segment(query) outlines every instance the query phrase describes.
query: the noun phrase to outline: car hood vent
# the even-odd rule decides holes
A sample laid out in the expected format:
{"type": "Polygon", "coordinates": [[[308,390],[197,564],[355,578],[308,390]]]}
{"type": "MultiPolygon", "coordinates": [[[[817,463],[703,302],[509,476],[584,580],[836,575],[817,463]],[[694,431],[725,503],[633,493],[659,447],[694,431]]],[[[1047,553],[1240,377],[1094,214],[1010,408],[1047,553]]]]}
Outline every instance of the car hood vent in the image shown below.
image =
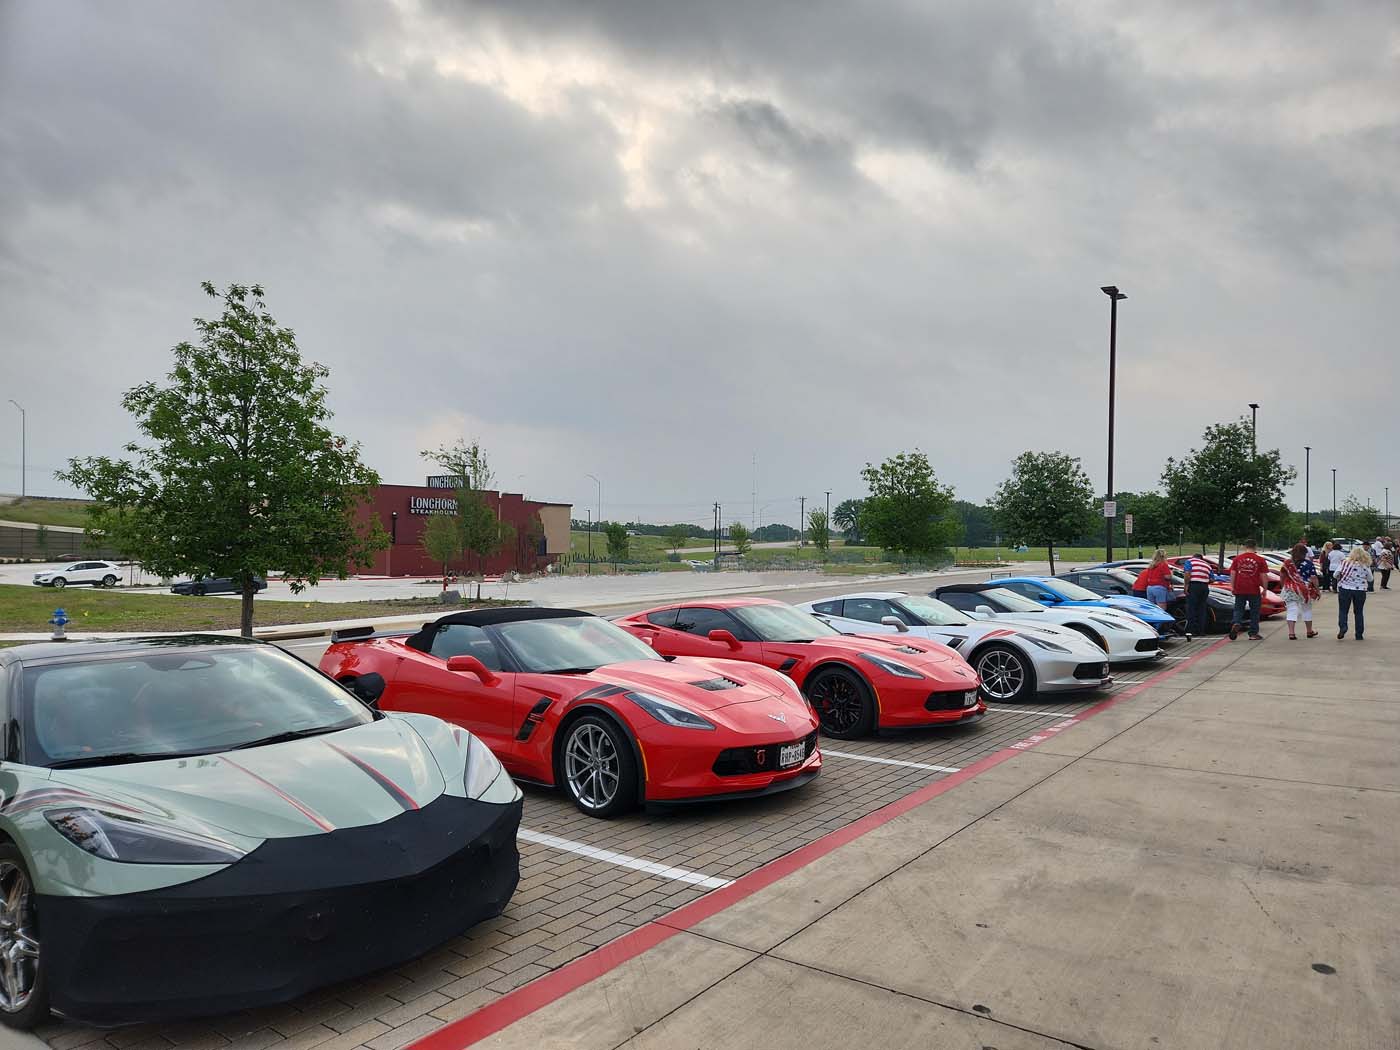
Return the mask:
{"type": "Polygon", "coordinates": [[[895,647],[895,651],[907,654],[922,654],[927,652],[927,650],[908,645],[902,645],[895,647]]]}
{"type": "Polygon", "coordinates": [[[719,676],[708,680],[692,682],[691,685],[709,691],[722,691],[741,687],[742,683],[723,676],[719,676]]]}

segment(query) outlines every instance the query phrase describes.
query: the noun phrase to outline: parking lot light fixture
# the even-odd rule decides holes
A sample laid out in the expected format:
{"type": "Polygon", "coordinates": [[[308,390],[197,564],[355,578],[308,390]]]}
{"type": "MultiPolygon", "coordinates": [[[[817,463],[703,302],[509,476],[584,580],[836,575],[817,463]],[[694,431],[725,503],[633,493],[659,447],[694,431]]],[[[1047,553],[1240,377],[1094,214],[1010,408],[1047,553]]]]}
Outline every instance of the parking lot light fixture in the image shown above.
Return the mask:
{"type": "Polygon", "coordinates": [[[10,397],[9,403],[15,406],[21,414],[21,498],[27,497],[27,415],[24,408],[14,399],[10,397]]]}
{"type": "MultiPolygon", "coordinates": [[[[1110,325],[1110,343],[1108,405],[1107,483],[1105,499],[1111,501],[1114,497],[1113,470],[1114,464],[1114,430],[1116,363],[1116,319],[1118,302],[1127,296],[1115,285],[1101,286],[1101,291],[1109,297],[1111,302],[1110,325]]],[[[1113,518],[1105,514],[1106,540],[1106,561],[1112,561],[1114,557],[1113,518]]]]}

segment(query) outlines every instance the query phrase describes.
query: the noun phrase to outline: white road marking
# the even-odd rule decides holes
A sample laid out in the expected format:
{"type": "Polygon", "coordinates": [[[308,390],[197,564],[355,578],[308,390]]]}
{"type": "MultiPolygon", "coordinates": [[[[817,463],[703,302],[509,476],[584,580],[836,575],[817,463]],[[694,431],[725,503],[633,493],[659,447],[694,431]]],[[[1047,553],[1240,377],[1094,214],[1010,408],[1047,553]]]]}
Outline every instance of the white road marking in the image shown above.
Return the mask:
{"type": "Polygon", "coordinates": [[[829,749],[823,746],[820,750],[822,755],[879,764],[913,768],[945,773],[955,773],[960,771],[960,767],[951,767],[877,757],[834,750],[829,749]]]}
{"type": "Polygon", "coordinates": [[[1025,714],[1059,718],[1069,718],[1076,717],[1079,712],[1057,712],[1011,707],[996,707],[988,705],[988,710],[1017,714],[1025,714]]]}
{"type": "Polygon", "coordinates": [[[716,889],[729,885],[731,881],[657,863],[522,827],[518,832],[519,839],[567,852],[672,880],[686,883],[708,889],[716,889]]]}

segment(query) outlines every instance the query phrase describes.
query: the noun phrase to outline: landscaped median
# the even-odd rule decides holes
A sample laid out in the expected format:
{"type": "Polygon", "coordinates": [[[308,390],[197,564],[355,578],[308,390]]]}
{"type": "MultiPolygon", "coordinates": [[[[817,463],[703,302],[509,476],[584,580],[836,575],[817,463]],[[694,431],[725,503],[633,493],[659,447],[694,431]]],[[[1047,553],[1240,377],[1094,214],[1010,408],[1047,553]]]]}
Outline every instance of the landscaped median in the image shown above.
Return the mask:
{"type": "MultiPolygon", "coordinates": [[[[137,593],[70,587],[61,591],[22,585],[0,585],[0,633],[29,633],[45,631],[56,608],[63,608],[69,620],[69,632],[161,632],[238,630],[240,602],[226,598],[137,593]]],[[[406,599],[336,603],[268,600],[256,599],[256,627],[362,619],[367,620],[416,613],[438,614],[457,609],[518,602],[486,601],[459,606],[445,606],[435,601],[414,598],[406,599]]]]}

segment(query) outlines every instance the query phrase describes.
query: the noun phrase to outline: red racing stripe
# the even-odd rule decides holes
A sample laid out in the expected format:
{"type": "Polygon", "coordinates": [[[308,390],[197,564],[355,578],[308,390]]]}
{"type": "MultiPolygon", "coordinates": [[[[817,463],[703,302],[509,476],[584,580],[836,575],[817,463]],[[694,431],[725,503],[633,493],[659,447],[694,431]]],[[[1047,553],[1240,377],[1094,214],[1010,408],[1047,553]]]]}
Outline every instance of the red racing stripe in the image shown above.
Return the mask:
{"type": "Polygon", "coordinates": [[[357,766],[394,798],[405,811],[418,810],[420,805],[390,778],[363,760],[333,743],[326,741],[327,745],[357,766]]]}
{"type": "Polygon", "coordinates": [[[236,768],[272,791],[291,805],[324,831],[329,832],[335,830],[334,825],[301,802],[266,779],[244,766],[223,754],[221,760],[236,768]]]}

